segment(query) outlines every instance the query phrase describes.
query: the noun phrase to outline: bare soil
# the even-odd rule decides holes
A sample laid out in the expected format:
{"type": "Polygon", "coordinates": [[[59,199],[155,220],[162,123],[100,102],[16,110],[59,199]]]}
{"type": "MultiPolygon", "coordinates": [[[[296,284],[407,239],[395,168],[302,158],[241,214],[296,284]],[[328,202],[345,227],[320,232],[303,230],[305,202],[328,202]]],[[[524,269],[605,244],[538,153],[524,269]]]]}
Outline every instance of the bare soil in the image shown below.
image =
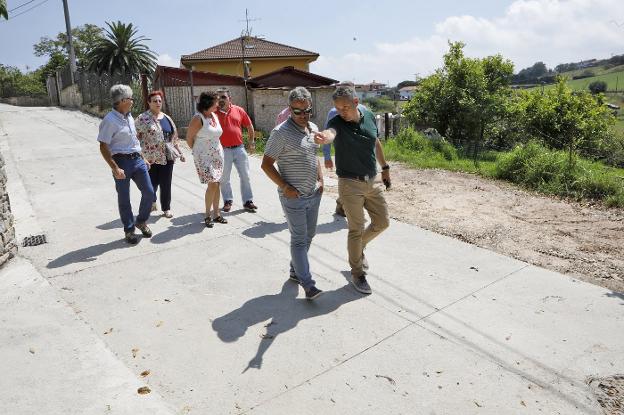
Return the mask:
{"type": "MultiPolygon", "coordinates": [[[[619,293],[624,293],[624,209],[608,209],[598,204],[573,202],[545,196],[530,192],[504,182],[483,178],[476,175],[438,170],[422,170],[408,168],[398,163],[391,163],[392,188],[386,194],[391,218],[415,225],[431,231],[452,237],[542,267],[572,276],[581,280],[598,285],[619,293]]],[[[337,194],[337,186],[326,186],[326,192],[337,194]]],[[[335,177],[334,172],[325,172],[331,176],[335,177]]]]}

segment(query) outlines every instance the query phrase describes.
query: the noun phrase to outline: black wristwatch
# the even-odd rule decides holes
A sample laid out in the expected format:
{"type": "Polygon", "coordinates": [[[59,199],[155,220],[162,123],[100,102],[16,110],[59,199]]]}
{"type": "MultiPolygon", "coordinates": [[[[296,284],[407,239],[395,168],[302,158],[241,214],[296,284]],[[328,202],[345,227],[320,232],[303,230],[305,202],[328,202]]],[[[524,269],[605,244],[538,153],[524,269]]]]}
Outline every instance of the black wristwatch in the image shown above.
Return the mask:
{"type": "Polygon", "coordinates": [[[391,167],[387,164],[383,166],[382,165],[382,170],[389,170],[390,168],[391,167]]]}

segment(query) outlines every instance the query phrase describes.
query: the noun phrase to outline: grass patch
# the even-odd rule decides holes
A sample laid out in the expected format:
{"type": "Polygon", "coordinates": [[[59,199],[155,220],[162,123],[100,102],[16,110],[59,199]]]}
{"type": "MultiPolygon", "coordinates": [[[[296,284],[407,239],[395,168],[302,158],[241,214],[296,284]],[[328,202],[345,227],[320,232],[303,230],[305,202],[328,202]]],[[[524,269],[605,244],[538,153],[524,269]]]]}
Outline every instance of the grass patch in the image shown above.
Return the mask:
{"type": "Polygon", "coordinates": [[[384,155],[389,159],[402,162],[413,168],[433,169],[437,168],[446,170],[473,173],[478,173],[485,176],[494,177],[495,163],[496,156],[491,153],[487,153],[487,160],[478,159],[476,164],[471,158],[461,157],[457,150],[449,143],[443,140],[431,140],[423,136],[410,128],[406,128],[393,138],[384,143],[384,155]]]}
{"type": "Polygon", "coordinates": [[[607,206],[624,207],[624,169],[613,168],[575,156],[570,160],[568,153],[563,151],[552,151],[535,142],[517,146],[514,150],[499,157],[495,173],[495,177],[516,183],[528,188],[547,194],[573,198],[577,200],[587,199],[602,200],[607,206]]]}
{"type": "Polygon", "coordinates": [[[570,160],[568,153],[563,151],[552,151],[535,142],[519,146],[509,152],[487,152],[482,154],[476,163],[470,158],[463,157],[452,145],[443,140],[431,140],[408,128],[392,139],[384,143],[384,153],[387,159],[402,162],[413,168],[430,169],[436,168],[452,171],[458,171],[478,174],[482,176],[502,179],[545,194],[572,198],[578,200],[588,199],[599,200],[609,207],[624,207],[624,169],[613,168],[575,156],[570,160]]]}
{"type": "MultiPolygon", "coordinates": [[[[618,91],[624,90],[624,70],[621,69],[615,72],[607,72],[597,76],[574,80],[571,79],[567,81],[567,85],[574,91],[589,91],[588,87],[591,82],[598,81],[603,81],[607,83],[607,91],[618,91]]],[[[547,90],[555,87],[557,84],[549,84],[544,86],[544,89],[547,90]]],[[[531,89],[542,88],[540,86],[531,89]]]]}

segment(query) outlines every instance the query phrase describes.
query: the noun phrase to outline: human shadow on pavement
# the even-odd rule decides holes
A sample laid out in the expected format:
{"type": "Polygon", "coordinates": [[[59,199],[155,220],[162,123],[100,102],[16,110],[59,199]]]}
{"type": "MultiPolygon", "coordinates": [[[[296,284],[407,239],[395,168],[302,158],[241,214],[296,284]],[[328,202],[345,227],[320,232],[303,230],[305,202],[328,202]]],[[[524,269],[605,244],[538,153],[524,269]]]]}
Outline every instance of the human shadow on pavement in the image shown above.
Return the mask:
{"type": "MultiPolygon", "coordinates": [[[[620,300],[624,300],[624,293],[617,292],[615,291],[611,291],[610,293],[604,294],[608,297],[613,298],[619,298],[620,300]]],[[[621,305],[624,305],[624,302],[622,302],[621,305]]]]}
{"type": "MultiPolygon", "coordinates": [[[[263,238],[270,234],[280,232],[289,228],[286,222],[278,223],[262,221],[254,223],[254,226],[243,231],[242,234],[251,238],[263,238]]],[[[316,225],[317,227],[316,234],[332,233],[347,228],[346,220],[334,220],[334,221],[316,225]]]]}
{"type": "Polygon", "coordinates": [[[67,253],[49,262],[46,267],[50,269],[55,268],[59,268],[74,263],[91,262],[96,260],[100,256],[105,253],[113,250],[130,248],[134,246],[129,244],[123,239],[113,241],[103,244],[99,244],[83,248],[73,251],[67,253]]]}
{"type": "Polygon", "coordinates": [[[171,220],[171,224],[166,230],[153,235],[150,241],[155,244],[162,244],[187,236],[200,233],[206,229],[204,222],[204,215],[201,213],[197,213],[193,214],[177,217],[173,217],[171,220]]]}
{"type": "Polygon", "coordinates": [[[241,233],[244,235],[251,238],[263,238],[270,234],[280,232],[288,228],[287,224],[286,222],[280,223],[268,222],[264,221],[260,221],[255,223],[252,227],[246,229],[241,233]]]}
{"type": "Polygon", "coordinates": [[[266,333],[262,336],[256,354],[249,362],[243,373],[252,368],[261,369],[263,360],[263,356],[278,336],[296,327],[300,321],[311,318],[331,313],[343,305],[363,297],[355,292],[346,285],[336,290],[326,291],[319,297],[312,301],[297,297],[299,290],[299,285],[292,281],[286,281],[283,285],[280,293],[260,296],[247,301],[239,308],[214,320],[212,327],[222,341],[228,343],[234,342],[246,334],[248,328],[266,320],[272,319],[266,326],[266,333]]]}
{"type": "MultiPolygon", "coordinates": [[[[123,231],[123,225],[120,219],[115,219],[115,220],[96,226],[97,229],[104,230],[111,230],[118,229],[123,231]]],[[[148,218],[147,222],[148,224],[152,224],[156,222],[164,216],[160,215],[152,215],[148,218]]]]}
{"type": "Polygon", "coordinates": [[[333,221],[324,223],[317,225],[317,234],[323,234],[336,232],[343,229],[347,229],[347,223],[346,219],[340,218],[335,218],[333,221]]]}

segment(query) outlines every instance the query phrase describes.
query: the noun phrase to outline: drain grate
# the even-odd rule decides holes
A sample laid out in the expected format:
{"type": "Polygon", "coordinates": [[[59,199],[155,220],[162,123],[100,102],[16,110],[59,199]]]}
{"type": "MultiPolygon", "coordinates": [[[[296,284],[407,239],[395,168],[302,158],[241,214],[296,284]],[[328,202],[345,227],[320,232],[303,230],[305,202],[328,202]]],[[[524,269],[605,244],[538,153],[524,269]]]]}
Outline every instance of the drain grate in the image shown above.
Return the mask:
{"type": "Polygon", "coordinates": [[[38,235],[30,236],[24,238],[22,244],[23,247],[28,247],[41,245],[46,243],[46,237],[43,233],[42,235],[38,235]]]}
{"type": "Polygon", "coordinates": [[[618,415],[624,413],[624,375],[618,374],[613,376],[601,378],[596,378],[592,377],[588,379],[588,384],[592,390],[603,410],[606,415],[618,415]]]}

